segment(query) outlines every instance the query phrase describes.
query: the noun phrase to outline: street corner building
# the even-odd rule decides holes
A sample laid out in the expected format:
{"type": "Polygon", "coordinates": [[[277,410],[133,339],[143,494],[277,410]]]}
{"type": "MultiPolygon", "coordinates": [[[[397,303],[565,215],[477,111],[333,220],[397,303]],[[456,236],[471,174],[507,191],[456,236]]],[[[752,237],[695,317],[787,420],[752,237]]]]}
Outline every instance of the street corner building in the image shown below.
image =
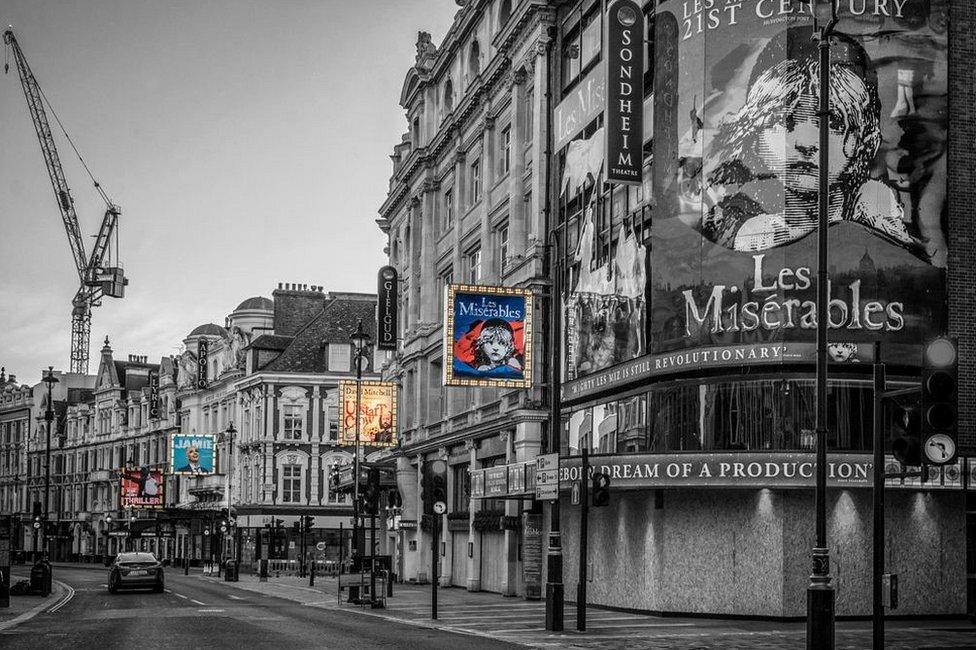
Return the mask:
{"type": "MultiPolygon", "coordinates": [[[[558,98],[554,109],[555,175],[561,182],[554,198],[563,261],[564,307],[561,455],[563,551],[568,559],[579,555],[581,506],[573,504],[580,487],[583,449],[589,453],[590,473],[604,473],[611,483],[608,505],[589,508],[589,603],[664,613],[797,618],[805,616],[814,534],[817,168],[816,47],[809,5],[752,0],[723,7],[673,1],[643,2],[643,168],[640,182],[605,183],[620,107],[604,102],[622,81],[604,31],[616,5],[601,16],[601,2],[574,2],[560,8],[558,98]]],[[[966,31],[974,16],[971,3],[909,0],[904,3],[841,2],[831,69],[831,155],[842,159],[830,173],[827,441],[827,534],[838,616],[871,615],[872,525],[873,403],[874,342],[880,342],[890,388],[918,387],[924,343],[939,335],[957,336],[961,359],[958,397],[960,457],[954,463],[928,466],[926,478],[886,478],[886,570],[899,576],[899,615],[959,615],[967,612],[967,568],[973,562],[970,485],[976,477],[973,399],[973,218],[961,206],[972,184],[972,38],[966,31]]],[[[568,560],[565,573],[567,592],[578,579],[576,560],[568,560]]],[[[885,471],[899,471],[887,442],[885,471]]],[[[897,425],[890,411],[882,429],[887,436],[897,425]]]]}
{"type": "MultiPolygon", "coordinates": [[[[409,128],[394,150],[390,190],[377,222],[388,237],[389,264],[399,272],[399,350],[384,376],[400,382],[400,446],[394,453],[404,510],[388,532],[404,579],[429,581],[431,548],[438,554],[440,584],[536,598],[547,578],[543,558],[551,508],[534,499],[535,457],[546,447],[554,351],[560,368],[559,479],[566,593],[579,581],[582,457],[610,482],[609,504],[588,509],[588,603],[651,612],[781,618],[804,617],[814,535],[818,88],[813,16],[808,3],[749,0],[717,6],[676,1],[547,2],[466,2],[440,45],[422,32],[400,96],[409,128]],[[480,287],[528,288],[543,312],[532,332],[532,380],[527,388],[451,384],[444,370],[448,296],[480,287]],[[436,458],[450,463],[447,511],[436,528],[420,502],[421,467],[436,458]],[[553,304],[563,325],[549,345],[553,304]]],[[[966,590],[973,555],[974,399],[973,219],[966,208],[974,172],[974,4],[944,0],[841,3],[831,65],[829,209],[827,534],[839,617],[871,614],[872,497],[874,427],[872,369],[878,342],[891,389],[920,387],[925,342],[946,334],[959,342],[958,459],[916,476],[886,478],[886,571],[899,575],[899,615],[961,615],[976,608],[966,590]]],[[[886,474],[899,471],[891,445],[899,422],[890,408],[883,423],[886,474]]]]}
{"type": "Polygon", "coordinates": [[[436,45],[425,31],[418,34],[416,57],[404,80],[400,100],[409,128],[394,149],[389,194],[380,209],[379,227],[387,235],[389,262],[399,275],[399,350],[384,376],[399,382],[399,447],[393,452],[402,510],[386,534],[402,580],[430,582],[431,549],[439,554],[439,584],[523,596],[527,589],[521,556],[523,515],[532,500],[482,499],[472,494],[471,475],[485,468],[532,463],[540,448],[546,416],[542,389],[525,379],[542,375],[542,357],[523,354],[524,350],[542,350],[543,336],[520,321],[466,323],[476,328],[492,326],[512,347],[504,365],[487,374],[509,377],[503,381],[455,380],[445,386],[445,365],[460,357],[445,358],[445,329],[448,287],[478,291],[479,287],[505,287],[521,305],[544,295],[548,285],[545,263],[546,227],[546,83],[556,14],[546,1],[464,3],[443,41],[436,45]],[[420,486],[423,465],[438,458],[448,461],[448,496],[439,539],[433,539],[433,515],[424,515],[420,486]]]}

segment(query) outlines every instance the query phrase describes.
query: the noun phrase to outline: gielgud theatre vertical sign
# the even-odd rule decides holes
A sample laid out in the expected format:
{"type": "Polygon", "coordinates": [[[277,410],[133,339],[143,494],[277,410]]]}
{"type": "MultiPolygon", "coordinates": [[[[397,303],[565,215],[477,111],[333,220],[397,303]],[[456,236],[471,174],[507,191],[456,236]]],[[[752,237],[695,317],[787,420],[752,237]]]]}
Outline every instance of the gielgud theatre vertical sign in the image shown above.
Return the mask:
{"type": "MultiPolygon", "coordinates": [[[[781,344],[782,361],[811,357],[816,325],[816,246],[818,174],[818,59],[811,4],[796,0],[666,0],[657,8],[653,193],[659,199],[653,215],[651,349],[656,354],[693,348],[781,344]]],[[[944,329],[947,250],[945,220],[947,131],[947,0],[842,0],[836,38],[831,47],[829,139],[830,341],[851,343],[837,356],[857,355],[858,343],[879,339],[893,343],[889,359],[918,363],[918,343],[944,329]]]]}

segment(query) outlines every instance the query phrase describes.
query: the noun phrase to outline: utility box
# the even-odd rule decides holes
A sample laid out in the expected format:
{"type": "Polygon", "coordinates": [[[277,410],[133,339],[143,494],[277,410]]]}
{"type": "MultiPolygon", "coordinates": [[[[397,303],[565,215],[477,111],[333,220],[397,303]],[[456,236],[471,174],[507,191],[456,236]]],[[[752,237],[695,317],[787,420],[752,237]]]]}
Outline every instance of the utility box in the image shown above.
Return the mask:
{"type": "Polygon", "coordinates": [[[52,588],[52,571],[51,564],[45,558],[36,562],[33,566],[30,573],[30,589],[31,593],[38,594],[45,596],[50,595],[52,588]]]}
{"type": "Polygon", "coordinates": [[[238,570],[238,566],[236,561],[232,559],[228,559],[225,563],[224,572],[225,581],[231,582],[235,582],[239,581],[238,570]]]}

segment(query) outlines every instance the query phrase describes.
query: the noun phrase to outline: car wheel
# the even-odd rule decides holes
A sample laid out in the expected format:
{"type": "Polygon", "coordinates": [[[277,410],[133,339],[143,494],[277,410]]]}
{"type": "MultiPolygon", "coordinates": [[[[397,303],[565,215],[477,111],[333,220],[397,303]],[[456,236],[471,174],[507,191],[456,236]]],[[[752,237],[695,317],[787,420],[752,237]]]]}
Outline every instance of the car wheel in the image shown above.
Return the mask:
{"type": "Polygon", "coordinates": [[[108,586],[108,590],[110,594],[117,594],[119,586],[119,581],[117,576],[114,574],[110,576],[108,586]]]}

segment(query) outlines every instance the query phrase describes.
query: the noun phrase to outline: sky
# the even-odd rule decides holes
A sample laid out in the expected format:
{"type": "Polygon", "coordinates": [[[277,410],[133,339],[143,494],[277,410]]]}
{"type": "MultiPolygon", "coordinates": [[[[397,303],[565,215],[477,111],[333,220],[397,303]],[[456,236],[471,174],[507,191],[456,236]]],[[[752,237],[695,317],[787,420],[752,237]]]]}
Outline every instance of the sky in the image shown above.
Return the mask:
{"type": "MultiPolygon", "coordinates": [[[[151,361],[179,352],[183,338],[197,325],[223,320],[244,298],[270,294],[280,281],[325,286],[325,290],[375,292],[377,271],[385,262],[385,238],[375,223],[392,171],[390,153],[408,127],[399,99],[404,78],[415,59],[417,31],[430,31],[435,45],[441,42],[459,6],[449,0],[4,0],[0,5],[0,26],[10,25],[41,88],[97,180],[122,211],[119,235],[120,257],[129,281],[124,300],[107,298],[93,311],[89,373],[96,373],[102,341],[108,336],[117,359],[146,354],[151,361]]],[[[21,382],[36,383],[47,366],[69,369],[71,300],[78,287],[77,273],[12,56],[9,74],[0,75],[0,363],[21,382]]],[[[106,208],[50,112],[49,116],[88,252],[106,208]]]]}

